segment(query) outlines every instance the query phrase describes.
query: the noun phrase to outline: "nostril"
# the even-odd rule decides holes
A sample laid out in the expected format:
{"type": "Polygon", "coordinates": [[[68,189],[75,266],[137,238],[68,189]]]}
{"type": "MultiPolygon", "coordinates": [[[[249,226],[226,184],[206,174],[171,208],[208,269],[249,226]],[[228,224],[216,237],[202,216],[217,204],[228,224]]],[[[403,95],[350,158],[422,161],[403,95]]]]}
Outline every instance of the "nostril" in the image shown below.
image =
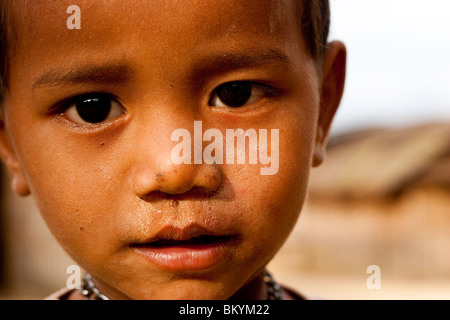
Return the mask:
{"type": "Polygon", "coordinates": [[[218,190],[209,190],[202,187],[194,187],[182,193],[169,193],[161,191],[153,191],[147,194],[139,196],[141,199],[147,202],[154,203],[160,202],[165,204],[173,208],[178,207],[180,201],[197,201],[207,199],[213,196],[218,190]]]}

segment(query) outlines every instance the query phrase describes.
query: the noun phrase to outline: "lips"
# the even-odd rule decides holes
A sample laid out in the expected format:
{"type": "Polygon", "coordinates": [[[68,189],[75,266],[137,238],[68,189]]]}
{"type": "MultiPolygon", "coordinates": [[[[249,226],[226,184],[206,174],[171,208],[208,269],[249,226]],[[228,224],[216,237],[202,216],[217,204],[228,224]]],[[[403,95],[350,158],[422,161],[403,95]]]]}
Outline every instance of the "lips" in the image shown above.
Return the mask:
{"type": "Polygon", "coordinates": [[[215,243],[219,243],[226,240],[227,236],[209,236],[203,235],[205,236],[200,236],[191,238],[186,240],[182,240],[162,239],[148,244],[144,244],[144,246],[148,246],[156,248],[182,247],[192,247],[194,248],[200,246],[211,245],[215,243]]]}
{"type": "Polygon", "coordinates": [[[223,261],[229,253],[232,246],[236,244],[237,237],[232,235],[216,233],[201,226],[196,224],[192,224],[187,227],[182,229],[171,226],[165,227],[153,237],[140,243],[136,243],[131,246],[136,252],[143,256],[153,265],[161,269],[169,271],[197,271],[211,268],[223,261]]]}

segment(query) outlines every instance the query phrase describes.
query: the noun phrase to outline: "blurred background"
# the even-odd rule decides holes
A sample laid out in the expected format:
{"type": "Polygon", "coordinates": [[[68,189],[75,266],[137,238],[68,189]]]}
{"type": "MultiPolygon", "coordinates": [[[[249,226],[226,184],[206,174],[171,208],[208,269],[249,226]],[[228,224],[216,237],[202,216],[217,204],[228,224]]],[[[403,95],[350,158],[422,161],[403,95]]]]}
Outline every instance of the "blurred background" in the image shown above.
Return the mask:
{"type": "Polygon", "coordinates": [[[345,41],[348,51],[347,80],[345,94],[335,120],[328,148],[328,156],[323,166],[312,171],[309,198],[292,235],[271,266],[278,278],[287,283],[293,283],[296,288],[320,297],[342,299],[450,299],[450,64],[449,60],[450,42],[450,2],[443,0],[420,1],[416,0],[331,0],[331,38],[345,41]],[[367,280],[372,274],[366,271],[370,265],[379,265],[381,288],[369,290],[367,280]]]}
{"type": "MultiPolygon", "coordinates": [[[[416,0],[331,0],[332,24],[330,38],[344,41],[348,50],[348,61],[346,90],[332,129],[326,162],[319,168],[312,171],[308,198],[299,220],[286,244],[268,267],[276,279],[305,293],[329,299],[450,299],[450,92],[449,36],[450,32],[450,2],[443,0],[420,1],[416,0]],[[373,264],[380,268],[380,289],[369,289],[367,268],[373,264]]],[[[66,285],[68,265],[74,264],[53,239],[36,210],[32,198],[22,199],[10,193],[8,177],[3,170],[1,190],[0,233],[0,299],[40,299],[66,285]]]]}

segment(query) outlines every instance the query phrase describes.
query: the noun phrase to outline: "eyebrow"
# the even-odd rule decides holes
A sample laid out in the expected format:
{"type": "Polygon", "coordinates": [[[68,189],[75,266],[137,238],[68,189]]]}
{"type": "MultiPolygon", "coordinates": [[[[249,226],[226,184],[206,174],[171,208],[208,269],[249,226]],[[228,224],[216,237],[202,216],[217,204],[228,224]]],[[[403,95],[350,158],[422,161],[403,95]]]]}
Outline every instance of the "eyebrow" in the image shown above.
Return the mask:
{"type": "Polygon", "coordinates": [[[259,66],[273,63],[287,65],[293,64],[292,60],[284,52],[274,49],[268,50],[255,50],[248,53],[238,53],[232,52],[228,53],[224,53],[218,56],[214,56],[203,60],[200,69],[205,70],[223,70],[236,69],[248,67],[259,66]]]}
{"type": "Polygon", "coordinates": [[[32,85],[33,89],[48,86],[57,86],[67,84],[92,83],[113,84],[118,84],[123,83],[130,79],[132,75],[132,70],[127,65],[114,63],[115,64],[95,65],[88,65],[70,69],[60,68],[52,70],[46,72],[35,80],[32,85]]]}
{"type": "MultiPolygon", "coordinates": [[[[73,68],[71,69],[59,68],[45,72],[33,82],[32,89],[49,86],[58,86],[66,84],[94,83],[105,84],[121,84],[131,79],[133,73],[130,67],[125,64],[119,63],[96,65],[90,65],[73,68]]],[[[213,72],[257,66],[273,63],[288,65],[292,63],[291,59],[283,52],[275,49],[271,49],[266,51],[261,51],[255,50],[250,53],[237,53],[233,52],[210,56],[203,59],[196,69],[205,72],[213,72]]]]}

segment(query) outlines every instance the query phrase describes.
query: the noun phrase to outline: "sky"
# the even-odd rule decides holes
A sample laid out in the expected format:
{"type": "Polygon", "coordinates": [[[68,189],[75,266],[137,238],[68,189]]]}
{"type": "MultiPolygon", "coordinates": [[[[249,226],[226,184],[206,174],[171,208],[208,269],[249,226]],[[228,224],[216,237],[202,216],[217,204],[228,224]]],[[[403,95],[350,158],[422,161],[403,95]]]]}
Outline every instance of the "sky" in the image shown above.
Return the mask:
{"type": "Polygon", "coordinates": [[[373,127],[403,127],[426,122],[441,121],[450,121],[450,0],[330,0],[331,10],[331,21],[330,40],[340,40],[345,43],[348,51],[346,87],[341,105],[333,124],[332,133],[338,133],[373,127]]]}

